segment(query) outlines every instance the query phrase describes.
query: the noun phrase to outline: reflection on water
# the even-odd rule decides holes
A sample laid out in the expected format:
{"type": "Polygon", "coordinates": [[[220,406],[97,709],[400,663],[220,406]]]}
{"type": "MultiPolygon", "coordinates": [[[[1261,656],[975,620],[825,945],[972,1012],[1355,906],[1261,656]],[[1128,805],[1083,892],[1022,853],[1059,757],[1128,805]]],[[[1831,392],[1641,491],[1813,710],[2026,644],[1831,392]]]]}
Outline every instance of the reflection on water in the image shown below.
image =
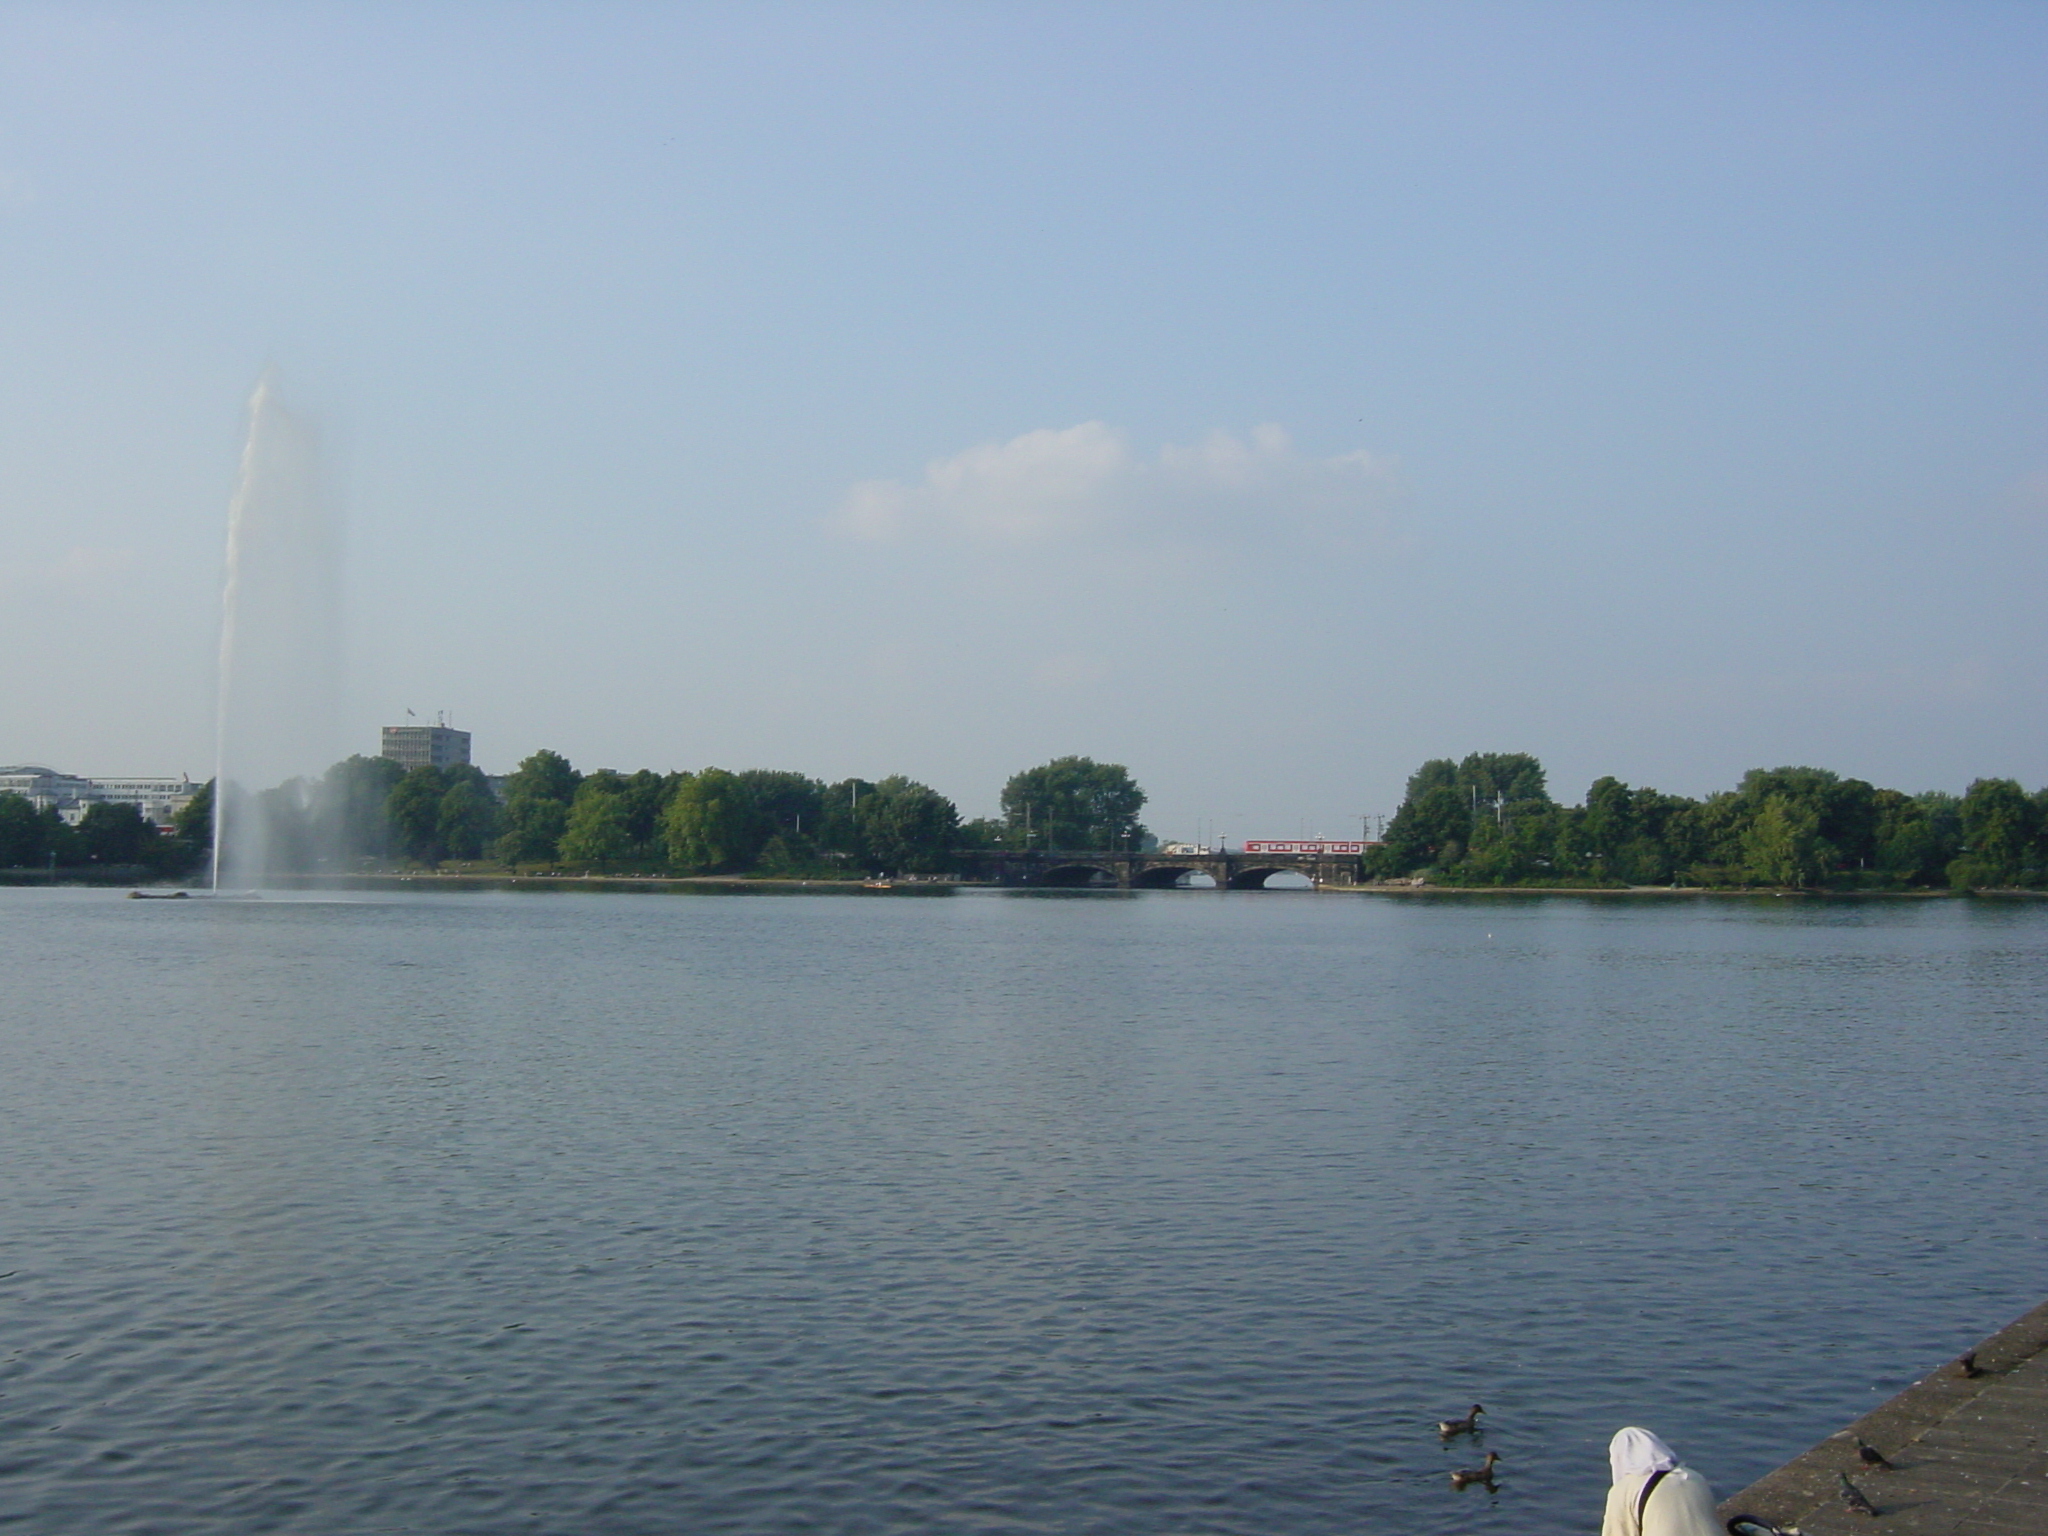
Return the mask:
{"type": "Polygon", "coordinates": [[[1965,903],[1453,901],[1169,893],[1134,898],[881,900],[439,896],[312,903],[127,903],[114,894],[0,891],[0,1123],[7,1349],[0,1361],[0,1508],[24,1532],[1502,1532],[1596,1527],[1612,1428],[1647,1422],[1729,1492],[2040,1298],[2048,1241],[2020,1209],[2040,1168],[2048,911],[1965,903]],[[1500,1451],[1499,1490],[1452,1493],[1445,1472],[1500,1451]],[[1432,1424],[1482,1401],[1480,1442],[1440,1446],[1432,1424]]]}

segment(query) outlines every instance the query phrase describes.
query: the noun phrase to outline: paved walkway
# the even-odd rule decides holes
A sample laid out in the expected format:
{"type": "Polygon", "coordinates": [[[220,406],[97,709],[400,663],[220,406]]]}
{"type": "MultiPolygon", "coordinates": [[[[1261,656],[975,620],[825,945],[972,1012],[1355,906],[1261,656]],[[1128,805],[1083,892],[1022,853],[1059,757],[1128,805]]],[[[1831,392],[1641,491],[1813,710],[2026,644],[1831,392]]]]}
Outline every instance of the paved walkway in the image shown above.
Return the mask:
{"type": "Polygon", "coordinates": [[[1721,1505],[1721,1516],[1750,1513],[1815,1536],[1853,1532],[1876,1536],[2048,1536],[2048,1302],[1978,1346],[1975,1362],[1986,1374],[1967,1379],[1954,1361],[1721,1505]],[[1837,1471],[1847,1475],[1881,1513],[1876,1520],[1849,1512],[1841,1500],[1837,1471]],[[1897,1465],[1893,1472],[1865,1469],[1858,1458],[1857,1435],[1897,1465]]]}

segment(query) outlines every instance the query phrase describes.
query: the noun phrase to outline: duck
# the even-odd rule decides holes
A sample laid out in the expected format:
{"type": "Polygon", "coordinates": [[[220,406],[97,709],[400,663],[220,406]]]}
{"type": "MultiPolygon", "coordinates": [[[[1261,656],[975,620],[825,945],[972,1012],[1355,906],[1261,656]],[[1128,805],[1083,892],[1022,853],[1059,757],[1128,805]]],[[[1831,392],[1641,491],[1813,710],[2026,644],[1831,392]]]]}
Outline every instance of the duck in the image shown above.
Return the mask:
{"type": "Polygon", "coordinates": [[[1859,1436],[1855,1438],[1859,1457],[1863,1465],[1874,1470],[1887,1471],[1896,1470],[1894,1465],[1876,1448],[1870,1445],[1859,1436]]]}
{"type": "Polygon", "coordinates": [[[1452,1470],[1449,1475],[1453,1489],[1462,1489],[1474,1483],[1483,1483],[1491,1489],[1494,1485],[1494,1464],[1501,1459],[1497,1452],[1489,1451],[1483,1465],[1478,1468],[1452,1470]]]}
{"type": "Polygon", "coordinates": [[[1461,1434],[1474,1433],[1477,1429],[1477,1418],[1484,1410],[1482,1405],[1475,1403],[1467,1416],[1459,1419],[1440,1421],[1437,1427],[1437,1431],[1441,1437],[1446,1438],[1461,1434]]]}

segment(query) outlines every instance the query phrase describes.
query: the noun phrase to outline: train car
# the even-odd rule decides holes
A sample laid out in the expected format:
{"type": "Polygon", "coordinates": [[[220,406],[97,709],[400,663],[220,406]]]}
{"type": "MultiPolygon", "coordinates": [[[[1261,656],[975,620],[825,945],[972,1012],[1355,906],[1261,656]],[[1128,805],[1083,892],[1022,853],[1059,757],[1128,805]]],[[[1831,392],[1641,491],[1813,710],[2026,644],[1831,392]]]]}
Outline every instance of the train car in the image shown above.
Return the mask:
{"type": "Polygon", "coordinates": [[[1288,840],[1246,840],[1241,849],[1246,854],[1280,854],[1322,856],[1360,856],[1371,844],[1357,840],[1308,839],[1288,840]]]}

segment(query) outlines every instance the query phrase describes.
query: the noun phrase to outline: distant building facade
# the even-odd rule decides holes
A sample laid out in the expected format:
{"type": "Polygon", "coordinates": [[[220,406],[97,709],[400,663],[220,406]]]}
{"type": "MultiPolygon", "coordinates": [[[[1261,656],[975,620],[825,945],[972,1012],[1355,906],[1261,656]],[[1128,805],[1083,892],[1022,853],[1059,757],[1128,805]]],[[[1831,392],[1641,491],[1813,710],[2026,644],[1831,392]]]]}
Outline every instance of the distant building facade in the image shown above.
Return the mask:
{"type": "Polygon", "coordinates": [[[444,768],[469,764],[471,760],[471,734],[442,724],[383,727],[381,733],[381,756],[397,763],[408,770],[418,767],[444,768]]]}
{"type": "Polygon", "coordinates": [[[37,765],[0,766],[0,792],[21,795],[39,810],[55,809],[68,824],[76,825],[94,802],[134,805],[149,823],[168,831],[177,812],[190,802],[200,787],[185,776],[87,778],[59,773],[37,765]]]}

